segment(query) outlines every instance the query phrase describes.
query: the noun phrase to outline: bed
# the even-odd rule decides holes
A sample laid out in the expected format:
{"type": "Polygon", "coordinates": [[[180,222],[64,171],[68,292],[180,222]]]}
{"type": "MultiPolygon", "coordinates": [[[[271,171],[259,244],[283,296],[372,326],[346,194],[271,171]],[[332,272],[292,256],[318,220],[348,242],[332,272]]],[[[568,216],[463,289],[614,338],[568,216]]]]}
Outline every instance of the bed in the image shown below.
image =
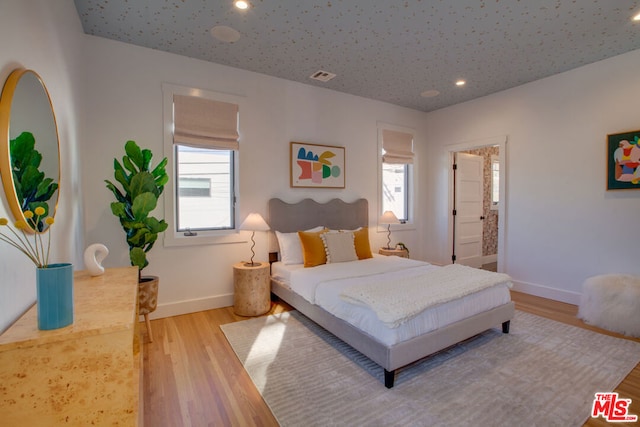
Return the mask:
{"type": "MultiPolygon", "coordinates": [[[[475,270],[478,274],[501,283],[463,294],[458,297],[405,317],[398,317],[398,313],[389,311],[386,317],[375,311],[376,307],[351,298],[361,295],[358,291],[370,286],[374,288],[384,282],[391,282],[400,289],[418,290],[414,286],[419,276],[442,278],[446,268],[399,257],[385,257],[375,254],[365,259],[349,259],[344,262],[328,262],[307,269],[293,256],[284,236],[291,237],[300,230],[308,230],[309,235],[328,229],[337,234],[340,229],[353,236],[353,230],[363,230],[368,236],[368,202],[363,198],[349,204],[336,198],[327,203],[320,203],[307,199],[292,204],[273,198],[269,202],[269,223],[273,231],[270,246],[270,252],[280,251],[280,260],[272,263],[271,282],[272,293],[321,326],[384,368],[384,383],[387,388],[393,388],[396,370],[501,324],[503,333],[508,333],[510,321],[514,314],[514,305],[510,298],[509,290],[511,283],[502,277],[488,277],[492,274],[475,270]]],[[[404,305],[410,292],[401,292],[393,303],[404,305]]]]}

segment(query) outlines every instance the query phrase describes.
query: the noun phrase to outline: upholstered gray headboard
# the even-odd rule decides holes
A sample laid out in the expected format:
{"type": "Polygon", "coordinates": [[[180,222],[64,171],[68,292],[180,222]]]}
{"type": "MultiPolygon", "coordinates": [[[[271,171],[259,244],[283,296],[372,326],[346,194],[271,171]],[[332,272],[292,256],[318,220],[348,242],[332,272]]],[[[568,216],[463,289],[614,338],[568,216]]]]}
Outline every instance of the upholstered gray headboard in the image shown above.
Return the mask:
{"type": "Polygon", "coordinates": [[[319,203],[311,199],[305,199],[299,202],[291,204],[275,198],[269,200],[269,217],[268,222],[272,230],[283,232],[294,232],[319,226],[323,226],[333,229],[354,229],[361,227],[368,226],[368,203],[366,199],[359,199],[349,204],[339,199],[333,199],[326,203],[319,203]]]}
{"type": "Polygon", "coordinates": [[[295,232],[310,229],[320,225],[332,229],[353,229],[368,226],[368,203],[366,199],[359,199],[350,203],[345,202],[339,199],[333,199],[326,203],[319,203],[311,199],[305,199],[296,203],[287,203],[279,199],[275,198],[269,200],[268,206],[269,216],[267,220],[271,229],[269,241],[269,252],[279,252],[278,245],[274,231],[287,232],[295,232]]]}

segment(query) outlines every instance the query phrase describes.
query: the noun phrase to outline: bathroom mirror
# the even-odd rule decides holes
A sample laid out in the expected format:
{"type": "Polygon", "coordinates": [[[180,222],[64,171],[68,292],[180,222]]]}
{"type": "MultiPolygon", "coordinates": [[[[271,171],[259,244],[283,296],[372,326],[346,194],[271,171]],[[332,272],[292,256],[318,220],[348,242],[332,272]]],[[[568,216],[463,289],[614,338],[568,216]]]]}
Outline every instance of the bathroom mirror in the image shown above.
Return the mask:
{"type": "Polygon", "coordinates": [[[54,113],[48,91],[39,75],[34,71],[20,68],[13,71],[7,78],[0,97],[0,172],[6,197],[15,220],[23,219],[30,225],[32,230],[37,229],[42,232],[47,226],[43,219],[48,216],[55,217],[59,193],[60,163],[58,132],[54,113]],[[38,223],[26,220],[23,212],[27,210],[34,211],[37,206],[45,207],[45,213],[38,223]]]}

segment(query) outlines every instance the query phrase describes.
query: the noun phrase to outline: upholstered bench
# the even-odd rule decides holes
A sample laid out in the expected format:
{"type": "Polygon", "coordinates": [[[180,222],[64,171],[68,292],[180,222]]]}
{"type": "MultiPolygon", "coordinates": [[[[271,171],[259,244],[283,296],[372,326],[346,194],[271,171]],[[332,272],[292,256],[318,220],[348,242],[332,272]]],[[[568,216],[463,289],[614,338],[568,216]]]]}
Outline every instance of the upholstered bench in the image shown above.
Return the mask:
{"type": "Polygon", "coordinates": [[[583,291],[579,308],[578,317],[582,319],[588,324],[629,336],[640,337],[640,276],[609,274],[588,278],[583,284],[583,291]]]}

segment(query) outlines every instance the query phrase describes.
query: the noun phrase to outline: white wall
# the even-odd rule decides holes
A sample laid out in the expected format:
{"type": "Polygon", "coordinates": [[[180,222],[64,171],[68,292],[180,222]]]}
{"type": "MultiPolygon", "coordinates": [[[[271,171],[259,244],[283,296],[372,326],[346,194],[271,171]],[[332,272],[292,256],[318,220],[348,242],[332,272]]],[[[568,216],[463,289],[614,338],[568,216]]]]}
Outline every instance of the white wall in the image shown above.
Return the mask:
{"type": "MultiPolygon", "coordinates": [[[[80,189],[77,126],[77,84],[82,73],[79,51],[83,35],[80,22],[72,0],[52,2],[48,0],[3,0],[0,4],[0,85],[3,85],[10,72],[19,67],[32,69],[40,75],[48,89],[56,115],[60,140],[61,160],[60,198],[53,233],[51,262],[72,262],[78,267],[83,242],[80,197],[80,189]]],[[[4,243],[0,241],[0,332],[4,329],[35,302],[35,267],[26,257],[4,243]]],[[[0,216],[13,220],[4,192],[0,192],[0,216]]]]}
{"type": "MultiPolygon", "coordinates": [[[[365,99],[188,58],[90,36],[86,36],[82,55],[88,69],[83,87],[82,142],[83,156],[91,160],[83,163],[83,183],[87,189],[83,197],[85,212],[86,245],[97,242],[104,243],[112,252],[103,264],[107,266],[128,266],[128,254],[123,231],[108,207],[113,198],[104,186],[104,179],[111,179],[113,174],[113,157],[122,157],[125,140],[131,139],[152,150],[156,159],[169,154],[163,152],[162,101],[161,83],[167,83],[244,96],[246,107],[240,113],[241,132],[240,165],[240,219],[255,210],[267,216],[267,200],[275,196],[293,202],[309,196],[322,202],[337,197],[350,201],[362,197],[369,199],[372,246],[376,248],[386,243],[386,233],[376,233],[378,197],[377,120],[414,129],[418,153],[424,145],[424,113],[365,99]],[[313,189],[290,189],[289,184],[289,141],[300,141],[346,147],[346,190],[313,189]]],[[[143,272],[160,276],[159,306],[155,317],[214,307],[231,305],[233,288],[232,265],[249,257],[249,242],[240,244],[181,247],[166,247],[158,243],[149,254],[150,265],[143,272]]],[[[268,241],[266,234],[257,232],[256,260],[266,260],[268,241]]],[[[415,232],[394,232],[394,241],[403,239],[411,249],[419,245],[415,232]]]]}
{"type": "Polygon", "coordinates": [[[423,152],[423,164],[428,164],[421,184],[430,188],[424,219],[429,237],[424,256],[435,261],[450,262],[451,246],[448,235],[448,145],[500,135],[507,135],[507,188],[505,258],[503,270],[515,279],[518,290],[578,304],[582,281],[593,275],[612,273],[640,274],[638,216],[640,212],[640,191],[606,191],[606,135],[640,129],[636,95],[640,92],[640,54],[639,50],[473,101],[427,114],[429,149],[423,152]]]}

